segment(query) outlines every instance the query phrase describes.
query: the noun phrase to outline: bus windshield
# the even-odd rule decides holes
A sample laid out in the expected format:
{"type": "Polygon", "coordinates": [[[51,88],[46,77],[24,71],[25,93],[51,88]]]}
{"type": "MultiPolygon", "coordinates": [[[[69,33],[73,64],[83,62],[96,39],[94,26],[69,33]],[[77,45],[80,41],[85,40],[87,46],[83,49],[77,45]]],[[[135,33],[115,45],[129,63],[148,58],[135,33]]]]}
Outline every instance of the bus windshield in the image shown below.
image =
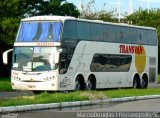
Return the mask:
{"type": "Polygon", "coordinates": [[[57,64],[54,63],[54,55],[55,57],[54,53],[56,52],[57,48],[58,47],[15,47],[13,55],[13,64],[12,68],[16,70],[27,71],[46,71],[53,70],[57,69],[57,64]]]}
{"type": "Polygon", "coordinates": [[[30,22],[22,22],[20,26],[18,35],[16,41],[19,42],[49,42],[47,41],[54,42],[59,42],[60,40],[60,35],[62,23],[60,22],[38,22],[32,21],[30,22]]]}

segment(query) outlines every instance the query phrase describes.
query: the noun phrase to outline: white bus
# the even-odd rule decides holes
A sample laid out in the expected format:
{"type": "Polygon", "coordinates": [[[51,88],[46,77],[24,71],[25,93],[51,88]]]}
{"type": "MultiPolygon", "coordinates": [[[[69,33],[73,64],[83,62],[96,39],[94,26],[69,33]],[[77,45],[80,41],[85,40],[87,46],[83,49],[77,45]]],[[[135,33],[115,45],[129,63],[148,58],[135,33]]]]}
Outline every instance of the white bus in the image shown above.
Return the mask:
{"type": "MultiPolygon", "coordinates": [[[[124,24],[119,24],[93,20],[88,20],[65,16],[38,16],[22,19],[14,45],[11,78],[12,88],[16,90],[48,91],[80,90],[87,88],[92,90],[94,89],[127,87],[140,88],[146,88],[151,83],[157,83],[158,61],[158,49],[156,29],[148,27],[143,27],[124,24]]],[[[6,51],[3,55],[4,63],[7,63],[7,54],[13,49],[6,51]]]]}

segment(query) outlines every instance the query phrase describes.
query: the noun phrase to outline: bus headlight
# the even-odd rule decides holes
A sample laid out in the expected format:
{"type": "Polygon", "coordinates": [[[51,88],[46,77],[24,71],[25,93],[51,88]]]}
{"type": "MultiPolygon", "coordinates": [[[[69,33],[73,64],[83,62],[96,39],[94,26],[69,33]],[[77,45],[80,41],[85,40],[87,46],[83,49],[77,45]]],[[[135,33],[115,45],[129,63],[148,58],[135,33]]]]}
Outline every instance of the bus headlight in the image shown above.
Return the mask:
{"type": "Polygon", "coordinates": [[[21,78],[13,76],[12,78],[17,81],[20,81],[21,79],[21,78]]]}
{"type": "Polygon", "coordinates": [[[56,78],[53,76],[48,77],[44,78],[44,81],[48,81],[53,80],[56,78]]]}

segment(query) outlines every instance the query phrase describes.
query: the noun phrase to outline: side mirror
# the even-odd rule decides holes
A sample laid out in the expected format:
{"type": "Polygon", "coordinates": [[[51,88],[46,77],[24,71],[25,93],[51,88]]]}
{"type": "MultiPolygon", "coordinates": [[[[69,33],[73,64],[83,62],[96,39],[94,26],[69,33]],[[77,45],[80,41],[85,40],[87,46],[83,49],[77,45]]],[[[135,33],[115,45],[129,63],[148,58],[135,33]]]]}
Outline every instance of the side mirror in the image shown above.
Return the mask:
{"type": "Polygon", "coordinates": [[[59,60],[60,52],[56,52],[55,54],[54,63],[57,63],[55,64],[59,63],[59,60]]]}
{"type": "Polygon", "coordinates": [[[57,52],[59,52],[59,53],[63,51],[62,49],[58,49],[57,52]]]}
{"type": "Polygon", "coordinates": [[[8,64],[8,53],[12,52],[13,50],[14,49],[10,49],[6,51],[3,53],[3,62],[4,64],[8,64]]]}
{"type": "Polygon", "coordinates": [[[55,64],[59,63],[59,60],[60,54],[62,51],[62,49],[58,49],[55,54],[54,63],[57,63],[55,64]]]}

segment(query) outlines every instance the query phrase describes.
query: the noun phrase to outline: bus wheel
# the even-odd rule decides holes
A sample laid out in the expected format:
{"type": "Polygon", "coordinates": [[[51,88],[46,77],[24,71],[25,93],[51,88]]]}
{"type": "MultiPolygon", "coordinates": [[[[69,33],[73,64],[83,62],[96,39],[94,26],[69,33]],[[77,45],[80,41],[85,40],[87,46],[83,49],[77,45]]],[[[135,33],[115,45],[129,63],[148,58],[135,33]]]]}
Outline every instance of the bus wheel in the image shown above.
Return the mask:
{"type": "Polygon", "coordinates": [[[87,89],[90,90],[95,90],[96,88],[96,80],[94,75],[90,75],[88,79],[87,85],[87,89]]]}
{"type": "Polygon", "coordinates": [[[32,92],[35,94],[41,94],[43,92],[41,91],[33,90],[32,92]]]}
{"type": "Polygon", "coordinates": [[[133,88],[135,89],[140,88],[140,80],[139,75],[135,75],[133,81],[133,88]]]}
{"type": "Polygon", "coordinates": [[[78,75],[76,78],[74,88],[76,90],[83,90],[85,88],[85,84],[84,79],[82,75],[78,75]]]}
{"type": "Polygon", "coordinates": [[[141,88],[144,89],[148,87],[148,78],[146,74],[145,73],[142,77],[141,84],[141,88]]]}

